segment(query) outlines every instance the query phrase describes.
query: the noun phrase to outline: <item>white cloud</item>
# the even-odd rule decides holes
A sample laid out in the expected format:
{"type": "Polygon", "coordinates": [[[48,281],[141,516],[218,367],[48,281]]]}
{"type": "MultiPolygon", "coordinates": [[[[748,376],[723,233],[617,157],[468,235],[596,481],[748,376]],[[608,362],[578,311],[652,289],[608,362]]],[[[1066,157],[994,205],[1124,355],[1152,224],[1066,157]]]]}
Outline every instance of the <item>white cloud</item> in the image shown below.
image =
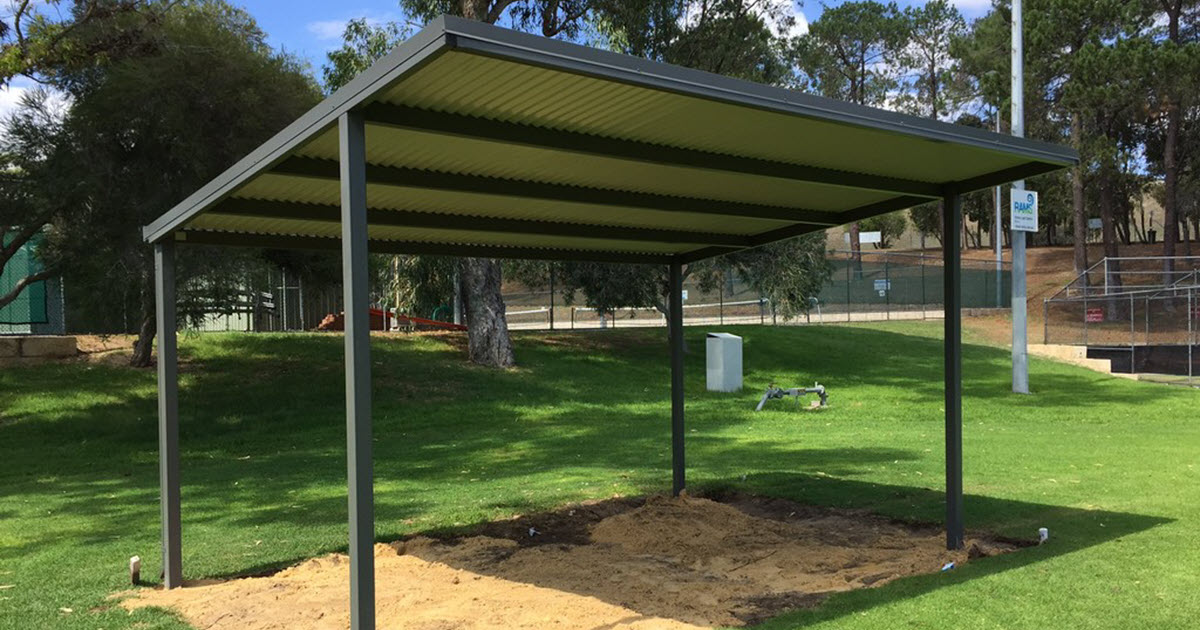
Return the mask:
{"type": "Polygon", "coordinates": [[[0,119],[7,119],[12,112],[16,110],[23,95],[27,92],[28,88],[10,85],[6,87],[0,88],[0,119]]]}
{"type": "Polygon", "coordinates": [[[809,26],[807,18],[796,2],[789,0],[767,0],[762,10],[762,14],[768,26],[776,37],[796,38],[807,33],[809,26]]]}
{"type": "MultiPolygon", "coordinates": [[[[808,32],[808,20],[796,2],[792,0],[761,0],[752,5],[751,10],[757,15],[762,18],[774,36],[791,38],[800,36],[808,32]]],[[[686,28],[693,27],[699,21],[702,4],[697,2],[689,2],[686,7],[684,15],[680,18],[682,25],[686,28]]]]}
{"type": "Polygon", "coordinates": [[[951,0],[951,3],[961,11],[966,12],[978,12],[982,13],[990,10],[992,6],[992,0],[951,0]]]}
{"type": "Polygon", "coordinates": [[[329,20],[309,22],[306,26],[306,30],[318,40],[323,41],[341,39],[349,20],[343,19],[341,20],[329,20]]]}
{"type": "Polygon", "coordinates": [[[307,23],[305,28],[316,40],[326,42],[335,40],[341,42],[347,23],[352,19],[363,18],[371,27],[377,27],[389,22],[399,21],[406,24],[406,19],[404,15],[394,12],[375,12],[363,10],[356,15],[342,19],[320,20],[307,23]]]}
{"type": "MultiPolygon", "coordinates": [[[[21,103],[21,99],[31,90],[36,88],[36,84],[24,78],[16,78],[11,85],[0,87],[0,135],[5,134],[8,120],[11,115],[16,112],[21,103]]],[[[65,93],[52,92],[47,103],[47,110],[52,119],[61,120],[65,116],[70,106],[70,100],[65,93]]]]}

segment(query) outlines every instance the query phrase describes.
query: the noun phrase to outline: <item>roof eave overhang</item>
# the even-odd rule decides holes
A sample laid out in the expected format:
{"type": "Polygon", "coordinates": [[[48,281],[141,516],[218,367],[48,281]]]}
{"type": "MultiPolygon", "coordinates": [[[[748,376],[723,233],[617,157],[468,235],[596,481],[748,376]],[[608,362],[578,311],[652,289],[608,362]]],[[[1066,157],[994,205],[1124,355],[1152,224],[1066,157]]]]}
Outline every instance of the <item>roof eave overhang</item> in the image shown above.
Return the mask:
{"type": "MultiPolygon", "coordinates": [[[[442,16],[216,178],[143,229],[144,239],[155,243],[182,229],[193,217],[217,205],[250,179],[279,165],[301,144],[332,127],[343,113],[364,107],[378,94],[447,51],[453,49],[712,100],[859,127],[866,127],[942,142],[962,144],[1010,153],[1030,160],[1018,166],[934,188],[933,193],[964,193],[1036,175],[1078,163],[1077,152],[1062,146],[893,113],[699,71],[659,63],[502,29],[463,19],[442,16]]],[[[836,216],[848,221],[914,205],[924,200],[899,194],[893,198],[836,216]]],[[[811,225],[800,225],[759,235],[751,247],[821,229],[811,225]]],[[[692,261],[729,252],[729,248],[711,247],[677,255],[680,260],[692,261]]],[[[620,259],[621,253],[605,253],[605,260],[620,259]]],[[[647,256],[630,254],[630,260],[648,261],[647,256]]],[[[232,238],[233,244],[246,244],[245,239],[232,238]]],[[[265,246],[269,239],[250,239],[265,246]]],[[[221,239],[213,237],[200,239],[214,243],[221,239]]],[[[509,254],[521,253],[519,249],[510,248],[509,254]]]]}
{"type": "Polygon", "coordinates": [[[259,173],[270,169],[286,158],[291,151],[310,138],[334,126],[339,116],[368,102],[376,93],[429,62],[448,49],[451,38],[445,26],[447,18],[443,15],[398,47],[221,174],[148,225],[143,228],[143,236],[148,243],[160,241],[198,213],[222,200],[247,180],[259,173]]]}

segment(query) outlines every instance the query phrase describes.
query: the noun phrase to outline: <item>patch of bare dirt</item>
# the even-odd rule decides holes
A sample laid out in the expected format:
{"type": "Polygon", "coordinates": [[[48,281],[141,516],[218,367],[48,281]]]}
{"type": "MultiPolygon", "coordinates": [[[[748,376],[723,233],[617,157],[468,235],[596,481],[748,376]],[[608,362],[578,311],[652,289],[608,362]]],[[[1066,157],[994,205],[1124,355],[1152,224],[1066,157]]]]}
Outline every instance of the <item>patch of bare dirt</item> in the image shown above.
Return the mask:
{"type": "Polygon", "coordinates": [[[119,334],[113,335],[75,335],[78,351],[86,354],[107,352],[117,350],[132,350],[137,335],[119,334]]]}
{"type": "MultiPolygon", "coordinates": [[[[687,496],[678,499],[618,500],[569,507],[559,511],[484,525],[469,535],[439,539],[422,536],[375,548],[378,627],[415,630],[584,629],[613,628],[677,630],[752,624],[793,608],[816,605],[831,593],[878,586],[899,578],[938,571],[946,562],[964,563],[975,557],[1007,552],[1017,547],[982,537],[969,542],[970,551],[947,552],[941,529],[915,527],[868,514],[808,507],[776,499],[732,497],[725,503],[687,496]]],[[[121,603],[128,609],[157,606],[174,609],[197,628],[262,630],[290,628],[342,630],[348,627],[348,561],[344,555],[333,554],[305,562],[271,576],[194,584],[178,590],[138,590],[121,603]]]]}

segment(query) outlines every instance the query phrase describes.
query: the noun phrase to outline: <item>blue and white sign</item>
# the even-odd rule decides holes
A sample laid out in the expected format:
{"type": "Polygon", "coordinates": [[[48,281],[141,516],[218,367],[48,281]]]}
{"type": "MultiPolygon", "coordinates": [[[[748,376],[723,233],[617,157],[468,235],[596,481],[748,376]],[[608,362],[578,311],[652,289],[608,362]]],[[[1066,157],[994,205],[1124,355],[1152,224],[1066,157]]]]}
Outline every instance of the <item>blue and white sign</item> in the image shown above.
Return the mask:
{"type": "Polygon", "coordinates": [[[1013,188],[1010,194],[1010,221],[1011,229],[1015,231],[1038,232],[1038,192],[1013,188]]]}

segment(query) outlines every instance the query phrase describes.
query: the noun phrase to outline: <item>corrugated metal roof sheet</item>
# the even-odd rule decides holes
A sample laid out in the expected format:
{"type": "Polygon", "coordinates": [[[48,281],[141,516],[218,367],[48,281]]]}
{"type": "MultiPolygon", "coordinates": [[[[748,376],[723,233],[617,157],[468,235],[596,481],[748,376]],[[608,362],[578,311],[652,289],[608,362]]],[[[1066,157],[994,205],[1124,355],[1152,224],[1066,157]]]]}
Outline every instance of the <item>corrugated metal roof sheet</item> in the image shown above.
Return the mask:
{"type": "Polygon", "coordinates": [[[208,243],[219,233],[254,235],[253,244],[284,236],[332,239],[341,233],[336,217],[324,212],[339,205],[337,116],[358,109],[367,116],[368,207],[404,213],[402,222],[377,213],[369,235],[376,242],[507,247],[504,255],[520,255],[522,248],[561,252],[702,256],[717,252],[705,243],[755,244],[900,208],[954,189],[989,185],[1058,168],[1075,160],[1073,152],[1057,147],[913,118],[590,49],[451,18],[440,19],[146,229],[147,239],[157,240],[178,231],[203,230],[208,243]]]}
{"type": "Polygon", "coordinates": [[[425,71],[379,96],[382,101],[434,110],[562,130],[635,140],[661,145],[694,148],[716,153],[769,159],[798,164],[817,164],[849,172],[881,174],[929,182],[951,181],[1020,164],[1023,157],[951,145],[842,124],[753,109],[551,70],[462,52],[451,52],[432,62],[425,71]],[[893,159],[897,155],[908,156],[902,160],[893,159]]]}
{"type": "MultiPolygon", "coordinates": [[[[659,228],[701,232],[719,231],[732,234],[749,235],[789,225],[788,221],[748,218],[731,225],[727,216],[707,214],[670,212],[525,198],[507,198],[484,194],[368,184],[368,198],[373,208],[416,211],[463,216],[464,227],[468,227],[472,217],[514,218],[535,221],[557,221],[590,225],[659,228]],[[471,209],[472,215],[462,215],[465,208],[471,209]]],[[[338,182],[264,173],[234,194],[235,198],[331,205],[340,204],[340,190],[338,182]]]]}

